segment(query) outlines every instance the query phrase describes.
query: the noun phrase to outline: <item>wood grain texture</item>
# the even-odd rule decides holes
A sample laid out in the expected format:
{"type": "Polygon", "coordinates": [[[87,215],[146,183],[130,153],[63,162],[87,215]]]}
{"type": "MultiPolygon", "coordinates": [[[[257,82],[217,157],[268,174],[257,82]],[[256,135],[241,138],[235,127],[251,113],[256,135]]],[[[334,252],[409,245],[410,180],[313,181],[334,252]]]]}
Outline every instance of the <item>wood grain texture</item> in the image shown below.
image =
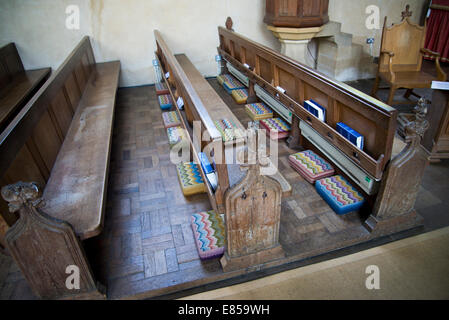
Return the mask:
{"type": "MultiPolygon", "coordinates": [[[[217,50],[225,59],[249,78],[251,82],[257,84],[282,103],[302,121],[306,121],[317,131],[329,140],[351,159],[376,178],[381,178],[391,153],[396,125],[397,111],[381,102],[366,95],[340,82],[328,78],[318,72],[249,39],[237,33],[218,27],[220,45],[217,50]],[[366,137],[366,146],[363,151],[354,146],[336,131],[336,122],[345,121],[354,117],[359,121],[353,121],[354,129],[366,137]],[[327,109],[327,122],[320,121],[305,109],[302,105],[306,99],[314,99],[327,109]],[[247,61],[238,61],[230,50],[230,42],[238,43],[241,50],[245,49],[246,57],[253,56],[255,63],[253,70],[244,67],[243,63],[247,61]],[[282,84],[290,90],[282,93],[275,88],[282,84]]],[[[297,129],[292,132],[298,134],[297,129]]]]}
{"type": "Polygon", "coordinates": [[[49,215],[68,222],[73,226],[77,235],[82,239],[94,236],[101,232],[104,218],[104,207],[106,192],[109,158],[112,134],[115,100],[115,92],[118,85],[120,66],[119,62],[96,64],[95,70],[87,85],[74,117],[70,128],[59,152],[58,157],[46,186],[44,196],[47,204],[44,209],[49,215]]]}
{"type": "Polygon", "coordinates": [[[19,72],[14,75],[9,83],[0,89],[0,129],[4,129],[12,119],[31,97],[31,96],[43,83],[48,77],[50,73],[50,68],[46,68],[44,69],[32,70],[19,72]]]}
{"type": "MultiPolygon", "coordinates": [[[[210,284],[219,285],[222,280],[231,279],[232,283],[248,280],[257,275],[260,270],[265,274],[273,267],[290,268],[294,262],[349,246],[351,251],[365,248],[352,246],[378,238],[363,226],[363,214],[352,213],[339,217],[316,192],[314,186],[303,179],[288,163],[288,156],[298,151],[289,148],[283,141],[279,145],[279,170],[292,187],[292,195],[282,199],[279,240],[286,257],[256,267],[223,273],[219,260],[201,261],[196,249],[190,223],[190,214],[212,209],[206,193],[187,198],[182,195],[175,169],[169,158],[169,149],[166,145],[167,138],[163,128],[161,113],[153,86],[134,88],[123,88],[118,91],[110,171],[104,231],[99,236],[83,241],[87,256],[97,278],[107,285],[109,299],[142,299],[175,293],[179,295],[187,294],[186,289],[205,291],[210,289],[210,284]],[[165,264],[167,272],[155,275],[149,270],[145,278],[145,268],[156,270],[156,256],[163,267],[162,254],[154,255],[155,251],[165,250],[165,264]],[[151,158],[151,167],[145,168],[145,158],[151,158]]],[[[3,299],[33,298],[33,294],[17,268],[11,268],[0,294],[3,299]]],[[[243,107],[234,103],[232,98],[215,79],[208,79],[209,83],[243,124],[250,119],[243,107]]],[[[166,271],[162,266],[159,270],[166,271]]]]}
{"type": "Polygon", "coordinates": [[[8,251],[13,257],[35,294],[42,299],[59,299],[75,295],[89,294],[100,297],[101,293],[98,290],[81,245],[69,224],[63,221],[54,219],[39,210],[41,191],[34,183],[19,183],[2,188],[2,197],[9,202],[11,208],[20,212],[20,220],[6,232],[5,240],[8,251]],[[65,283],[68,276],[66,272],[68,266],[74,266],[78,267],[80,279],[79,290],[70,290],[65,283]]]}
{"type": "Polygon", "coordinates": [[[434,52],[424,49],[427,25],[420,26],[411,22],[408,16],[398,24],[387,27],[387,17],[385,17],[383,27],[378,70],[375,82],[372,91],[372,95],[376,96],[379,86],[380,79],[387,82],[390,88],[387,104],[391,105],[403,103],[409,103],[408,101],[402,102],[394,101],[394,95],[397,89],[402,88],[408,89],[404,96],[407,98],[413,93],[413,88],[430,88],[432,81],[446,81],[447,76],[441,68],[439,63],[440,53],[434,52]],[[435,60],[435,64],[437,73],[436,77],[421,70],[423,55],[425,54],[432,56],[435,60]]]}
{"type": "Polygon", "coordinates": [[[329,22],[328,9],[328,0],[266,0],[264,23],[278,27],[299,28],[317,27],[329,22]]]}

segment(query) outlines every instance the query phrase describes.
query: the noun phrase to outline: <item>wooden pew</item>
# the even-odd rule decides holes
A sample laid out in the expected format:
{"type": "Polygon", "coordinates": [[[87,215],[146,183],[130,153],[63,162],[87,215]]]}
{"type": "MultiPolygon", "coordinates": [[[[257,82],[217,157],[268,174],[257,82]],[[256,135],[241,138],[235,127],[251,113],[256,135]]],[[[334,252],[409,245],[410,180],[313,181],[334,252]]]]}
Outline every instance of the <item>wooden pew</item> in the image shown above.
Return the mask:
{"type": "MultiPolygon", "coordinates": [[[[249,165],[246,160],[242,166],[233,159],[250,147],[246,145],[249,140],[245,137],[229,143],[222,143],[222,137],[214,125],[213,120],[227,119],[232,120],[239,130],[245,129],[229,108],[184,54],[173,55],[161,35],[156,29],[155,34],[157,46],[156,56],[164,74],[168,71],[170,76],[166,82],[174,102],[182,96],[185,111],[181,111],[175,107],[188,134],[192,148],[192,159],[198,164],[198,152],[202,151],[217,164],[217,172],[218,188],[214,193],[206,182],[207,192],[213,209],[225,215],[228,253],[222,258],[221,263],[224,270],[228,271],[245,268],[255,264],[259,264],[285,256],[279,244],[280,204],[282,196],[287,196],[291,194],[291,186],[278,170],[271,176],[259,174],[260,164],[249,165]],[[195,143],[192,124],[194,120],[201,122],[201,132],[196,132],[195,136],[202,137],[205,132],[212,139],[199,143],[195,143]],[[247,237],[248,232],[252,233],[253,237],[247,237]]],[[[204,173],[200,168],[204,181],[206,181],[204,173]]]]}
{"type": "Polygon", "coordinates": [[[69,56],[38,92],[25,106],[0,136],[0,175],[3,198],[9,202],[9,211],[3,206],[1,213],[11,226],[5,237],[6,246],[28,281],[35,294],[42,298],[104,298],[102,287],[97,285],[85,255],[81,241],[97,235],[102,231],[103,226],[116,94],[120,71],[120,61],[96,63],[89,38],[85,36],[69,56]],[[80,276],[80,288],[71,290],[66,285],[68,266],[77,266],[80,276]],[[33,181],[37,183],[21,183],[16,181],[33,181]],[[15,223],[17,211],[20,217],[15,223]]]}
{"type": "Polygon", "coordinates": [[[238,77],[248,79],[250,99],[270,100],[271,105],[276,112],[283,115],[293,125],[288,145],[292,148],[312,148],[328,160],[365,195],[369,204],[369,217],[365,222],[367,229],[380,234],[386,234],[416,226],[418,219],[414,205],[424,169],[427,163],[424,151],[418,144],[427,125],[422,115],[426,111],[423,106],[418,108],[415,121],[409,123],[407,130],[406,147],[392,158],[394,146],[399,145],[395,139],[397,111],[389,106],[349,86],[328,77],[233,31],[231,23],[228,29],[218,26],[219,42],[218,52],[224,59],[224,72],[231,72],[238,77]],[[343,122],[362,134],[365,138],[365,147],[363,152],[338,133],[336,129],[336,122],[343,122]],[[304,100],[312,99],[326,108],[327,117],[325,122],[321,121],[303,107],[304,100]]]}
{"type": "Polygon", "coordinates": [[[50,74],[51,69],[47,68],[32,70],[25,70],[17,49],[14,43],[9,43],[0,49],[0,133],[17,113],[28,101],[37,90],[46,81],[50,74]]]}

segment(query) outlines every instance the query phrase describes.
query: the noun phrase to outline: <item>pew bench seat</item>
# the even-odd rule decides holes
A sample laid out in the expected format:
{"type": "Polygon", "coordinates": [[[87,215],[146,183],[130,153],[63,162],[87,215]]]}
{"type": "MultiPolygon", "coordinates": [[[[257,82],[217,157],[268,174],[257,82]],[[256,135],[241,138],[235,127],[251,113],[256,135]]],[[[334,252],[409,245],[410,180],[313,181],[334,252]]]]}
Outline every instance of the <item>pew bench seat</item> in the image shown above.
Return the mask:
{"type": "Polygon", "coordinates": [[[44,68],[42,69],[22,71],[13,75],[11,81],[5,86],[0,89],[0,130],[4,129],[10,121],[16,114],[26,103],[36,91],[50,75],[51,69],[49,68],[44,68]]]}
{"type": "Polygon", "coordinates": [[[66,136],[57,157],[49,179],[46,185],[43,196],[45,203],[44,211],[53,217],[66,221],[72,226],[77,236],[82,240],[98,235],[103,228],[109,160],[111,147],[116,89],[118,85],[120,70],[120,61],[114,61],[105,63],[97,63],[81,98],[66,136]]]}

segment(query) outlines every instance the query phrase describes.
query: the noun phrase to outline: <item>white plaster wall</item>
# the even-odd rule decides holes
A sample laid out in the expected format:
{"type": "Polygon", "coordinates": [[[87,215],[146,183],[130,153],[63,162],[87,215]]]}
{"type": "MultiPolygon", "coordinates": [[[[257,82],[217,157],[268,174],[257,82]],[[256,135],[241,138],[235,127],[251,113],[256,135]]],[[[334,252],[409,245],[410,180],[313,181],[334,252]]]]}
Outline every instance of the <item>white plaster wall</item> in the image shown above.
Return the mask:
{"type": "MultiPolygon", "coordinates": [[[[153,30],[159,29],[170,47],[176,53],[184,52],[204,76],[213,76],[217,73],[214,58],[218,41],[217,25],[223,25],[227,16],[233,17],[235,30],[256,41],[280,51],[280,45],[263,22],[265,7],[265,0],[0,0],[0,45],[13,41],[17,46],[26,68],[35,68],[49,66],[56,69],[84,35],[90,35],[97,62],[119,59],[122,64],[121,86],[134,86],[154,83],[154,74],[151,62],[154,57],[155,45],[153,30]],[[65,25],[65,9],[70,3],[80,6],[81,20],[80,30],[66,30],[65,25]]],[[[330,0],[329,9],[330,19],[342,23],[342,31],[354,34],[354,42],[364,44],[364,50],[368,50],[365,40],[368,35],[376,38],[374,55],[378,55],[381,30],[371,31],[364,27],[366,18],[365,7],[371,4],[379,5],[381,21],[386,13],[390,22],[399,22],[401,12],[408,2],[414,14],[414,19],[419,19],[424,0],[330,0]]]]}
{"type": "Polygon", "coordinates": [[[366,41],[368,37],[376,38],[373,47],[373,56],[379,56],[380,45],[383,25],[385,16],[387,16],[387,26],[391,26],[392,23],[397,23],[401,22],[401,12],[405,10],[406,4],[411,5],[409,10],[413,13],[411,19],[414,23],[419,23],[422,10],[426,0],[329,0],[329,16],[330,20],[342,23],[342,27],[341,31],[353,35],[353,43],[361,44],[365,53],[370,53],[370,48],[366,41]],[[370,30],[365,26],[365,22],[368,16],[365,12],[366,8],[371,5],[379,6],[380,14],[379,29],[370,30]]]}
{"type": "Polygon", "coordinates": [[[56,69],[84,35],[89,35],[94,48],[95,57],[98,62],[119,59],[122,65],[121,86],[135,86],[154,82],[154,74],[151,63],[154,57],[155,45],[153,30],[159,29],[170,47],[176,53],[184,52],[204,76],[215,76],[217,71],[214,58],[218,41],[217,25],[224,25],[227,16],[231,16],[235,23],[233,28],[259,42],[274,48],[281,47],[262,22],[265,9],[265,0],[79,0],[0,0],[0,45],[15,41],[26,68],[34,68],[48,66],[56,69]],[[65,25],[65,7],[70,4],[79,5],[81,14],[81,27],[80,31],[66,30],[65,25]]]}

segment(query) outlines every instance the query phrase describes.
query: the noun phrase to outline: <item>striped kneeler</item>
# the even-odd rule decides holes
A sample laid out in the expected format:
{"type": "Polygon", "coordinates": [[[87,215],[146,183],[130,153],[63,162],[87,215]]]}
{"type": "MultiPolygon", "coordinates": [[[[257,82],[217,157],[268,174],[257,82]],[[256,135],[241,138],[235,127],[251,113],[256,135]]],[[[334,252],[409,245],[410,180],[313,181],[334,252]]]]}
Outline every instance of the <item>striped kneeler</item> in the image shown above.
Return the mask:
{"type": "Polygon", "coordinates": [[[222,119],[220,120],[214,121],[215,126],[222,136],[222,138],[224,142],[231,141],[239,137],[240,137],[239,132],[237,129],[236,125],[230,120],[226,119],[222,119]]]}
{"type": "Polygon", "coordinates": [[[207,192],[201,175],[200,170],[198,165],[192,162],[185,162],[177,165],[177,172],[182,191],[185,196],[207,192]]]}
{"type": "Polygon", "coordinates": [[[224,80],[222,85],[229,94],[232,94],[232,90],[243,89],[245,88],[245,85],[244,85],[237,80],[237,79],[230,75],[229,76],[231,77],[228,77],[224,80]]]}
{"type": "Polygon", "coordinates": [[[247,102],[248,96],[248,90],[246,89],[235,89],[237,90],[232,90],[232,92],[231,94],[234,100],[237,104],[244,104],[247,102]]]}
{"type": "Polygon", "coordinates": [[[227,80],[228,80],[232,81],[234,77],[232,75],[228,74],[223,74],[218,76],[217,75],[217,80],[221,86],[222,84],[223,86],[223,82],[227,80]]]}
{"type": "Polygon", "coordinates": [[[222,215],[216,213],[215,211],[211,210],[212,211],[196,213],[191,216],[191,225],[194,235],[195,241],[200,258],[201,260],[221,257],[223,255],[225,248],[225,233],[224,220],[222,215]]]}
{"type": "Polygon", "coordinates": [[[169,91],[165,83],[163,82],[157,82],[156,84],[155,82],[155,86],[156,94],[158,95],[169,94],[169,91]]]}
{"type": "Polygon", "coordinates": [[[248,104],[244,107],[247,113],[253,121],[261,120],[271,118],[273,117],[273,111],[263,103],[255,103],[251,104],[248,104]]]}
{"type": "Polygon", "coordinates": [[[309,149],[305,151],[299,152],[289,156],[288,160],[291,166],[302,176],[309,182],[313,184],[317,180],[334,175],[334,170],[332,166],[326,161],[309,149]]]}
{"type": "Polygon", "coordinates": [[[162,116],[165,129],[166,128],[176,127],[177,126],[181,126],[181,122],[178,114],[176,111],[172,111],[170,112],[166,112],[162,113],[162,116]]]}
{"type": "Polygon", "coordinates": [[[282,119],[280,118],[272,118],[268,119],[265,119],[260,121],[260,129],[266,129],[271,139],[275,140],[284,138],[288,136],[289,134],[290,129],[290,125],[282,119]]]}
{"type": "Polygon", "coordinates": [[[177,127],[173,127],[167,128],[167,134],[169,142],[170,148],[175,147],[173,146],[178,145],[179,148],[183,148],[188,146],[189,142],[184,129],[179,126],[175,126],[177,127]]]}
{"type": "Polygon", "coordinates": [[[161,109],[163,110],[167,110],[171,108],[172,106],[172,99],[170,95],[169,94],[165,94],[163,95],[158,95],[158,101],[161,109]]]}
{"type": "Polygon", "coordinates": [[[350,212],[359,210],[364,203],[364,199],[362,195],[353,187],[349,183],[346,179],[339,175],[326,178],[316,181],[315,186],[317,191],[329,205],[337,214],[345,214],[350,212]]]}

